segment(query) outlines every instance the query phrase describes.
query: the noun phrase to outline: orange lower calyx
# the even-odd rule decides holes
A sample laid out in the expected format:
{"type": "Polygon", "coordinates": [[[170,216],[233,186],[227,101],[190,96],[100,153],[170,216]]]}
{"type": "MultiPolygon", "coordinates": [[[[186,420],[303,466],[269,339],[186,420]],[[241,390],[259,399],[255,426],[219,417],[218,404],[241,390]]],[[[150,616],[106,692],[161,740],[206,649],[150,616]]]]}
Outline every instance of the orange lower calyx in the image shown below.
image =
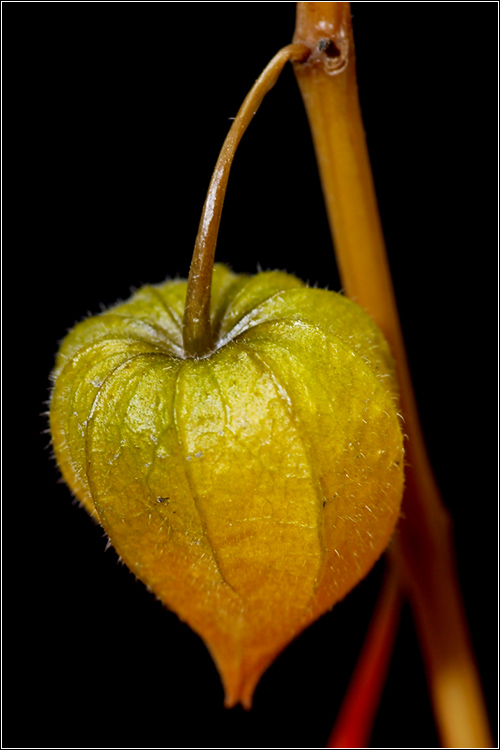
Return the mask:
{"type": "Polygon", "coordinates": [[[403,441],[393,384],[392,359],[380,331],[362,310],[339,294],[306,287],[297,278],[277,271],[239,277],[223,266],[214,267],[210,315],[216,350],[203,358],[186,357],[181,343],[186,281],[176,281],[141,289],[127,302],[79,324],[63,342],[56,365],[50,415],[54,450],[66,482],[106,531],[113,546],[129,568],[204,639],[221,673],[228,707],[238,702],[249,708],[258,679],[280,651],[313,620],[332,607],[368,572],[388,543],[398,517],[403,485],[403,441]]]}

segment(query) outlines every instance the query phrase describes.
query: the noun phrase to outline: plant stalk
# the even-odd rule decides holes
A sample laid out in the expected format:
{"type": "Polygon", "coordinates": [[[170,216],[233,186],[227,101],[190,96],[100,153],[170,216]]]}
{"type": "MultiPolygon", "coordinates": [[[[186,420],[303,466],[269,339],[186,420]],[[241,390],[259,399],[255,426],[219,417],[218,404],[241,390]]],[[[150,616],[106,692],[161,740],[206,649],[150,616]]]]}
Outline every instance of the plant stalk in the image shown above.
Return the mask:
{"type": "Polygon", "coordinates": [[[359,658],[327,745],[328,748],[357,748],[368,747],[372,729],[380,701],[382,690],[388,670],[399,623],[402,599],[397,573],[393,565],[389,565],[376,608],[359,658]]]}
{"type": "Polygon", "coordinates": [[[312,52],[304,62],[295,62],[294,68],[309,120],[342,283],[346,293],[372,316],[386,336],[395,359],[402,411],[405,421],[407,474],[402,516],[397,533],[397,567],[410,601],[418,629],[438,731],[444,747],[492,747],[492,739],[468,631],[456,569],[450,517],[444,506],[430,464],[421,427],[388,263],[358,99],[350,5],[346,2],[298,2],[294,42],[308,45],[312,52]]]}

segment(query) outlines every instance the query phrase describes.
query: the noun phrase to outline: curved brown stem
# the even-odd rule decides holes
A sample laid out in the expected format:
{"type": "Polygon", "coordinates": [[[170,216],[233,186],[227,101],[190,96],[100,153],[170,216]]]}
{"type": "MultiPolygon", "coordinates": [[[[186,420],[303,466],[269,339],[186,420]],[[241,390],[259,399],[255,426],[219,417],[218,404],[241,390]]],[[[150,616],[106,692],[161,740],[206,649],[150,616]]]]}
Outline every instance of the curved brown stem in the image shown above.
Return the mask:
{"type": "Polygon", "coordinates": [[[214,349],[214,343],[210,320],[210,305],[211,285],[214,257],[222,209],[230,170],[237,147],[244,133],[266,94],[274,85],[287,61],[304,60],[309,53],[309,47],[300,43],[286,46],[275,55],[257,80],[245,99],[235,119],[225,140],[214,170],[203,209],[196,240],[189,274],[183,326],[183,339],[184,349],[187,356],[204,357],[214,349]]]}

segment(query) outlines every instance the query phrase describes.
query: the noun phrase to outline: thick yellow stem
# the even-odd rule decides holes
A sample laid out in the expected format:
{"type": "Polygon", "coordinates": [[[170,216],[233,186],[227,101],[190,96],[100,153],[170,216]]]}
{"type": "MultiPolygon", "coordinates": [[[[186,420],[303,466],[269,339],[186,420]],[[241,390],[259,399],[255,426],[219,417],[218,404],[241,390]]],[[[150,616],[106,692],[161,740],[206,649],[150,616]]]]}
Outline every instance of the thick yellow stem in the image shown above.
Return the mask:
{"type": "Polygon", "coordinates": [[[350,6],[349,2],[298,2],[294,42],[308,45],[312,52],[305,62],[295,63],[294,68],[310,123],[341,280],[347,295],[367,310],[386,335],[396,362],[402,412],[405,420],[407,472],[402,518],[398,528],[397,562],[402,583],[407,589],[420,636],[437,725],[444,747],[490,747],[492,743],[479,680],[469,638],[456,572],[450,517],[443,504],[429,461],[421,428],[386,253],[358,99],[350,6]]]}

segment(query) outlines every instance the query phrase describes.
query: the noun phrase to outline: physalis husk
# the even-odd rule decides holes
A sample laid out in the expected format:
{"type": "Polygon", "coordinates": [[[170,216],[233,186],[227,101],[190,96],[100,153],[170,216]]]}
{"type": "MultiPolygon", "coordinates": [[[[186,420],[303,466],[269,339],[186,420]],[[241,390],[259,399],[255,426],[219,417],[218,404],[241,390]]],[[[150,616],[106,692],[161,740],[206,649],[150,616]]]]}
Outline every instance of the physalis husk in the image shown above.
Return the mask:
{"type": "Polygon", "coordinates": [[[309,288],[293,276],[277,271],[237,276],[220,264],[213,271],[211,320],[217,347],[205,359],[184,357],[182,327],[187,281],[178,280],[140,289],[129,301],[76,325],[63,342],[56,364],[50,419],[55,454],[66,482],[90,513],[101,523],[115,549],[131,570],[204,639],[221,673],[228,707],[240,701],[249,707],[258,679],[280,651],[313,620],[337,603],[369,570],[388,544],[398,517],[403,486],[403,438],[397,408],[392,359],[383,335],[365,312],[340,294],[309,288]]]}

